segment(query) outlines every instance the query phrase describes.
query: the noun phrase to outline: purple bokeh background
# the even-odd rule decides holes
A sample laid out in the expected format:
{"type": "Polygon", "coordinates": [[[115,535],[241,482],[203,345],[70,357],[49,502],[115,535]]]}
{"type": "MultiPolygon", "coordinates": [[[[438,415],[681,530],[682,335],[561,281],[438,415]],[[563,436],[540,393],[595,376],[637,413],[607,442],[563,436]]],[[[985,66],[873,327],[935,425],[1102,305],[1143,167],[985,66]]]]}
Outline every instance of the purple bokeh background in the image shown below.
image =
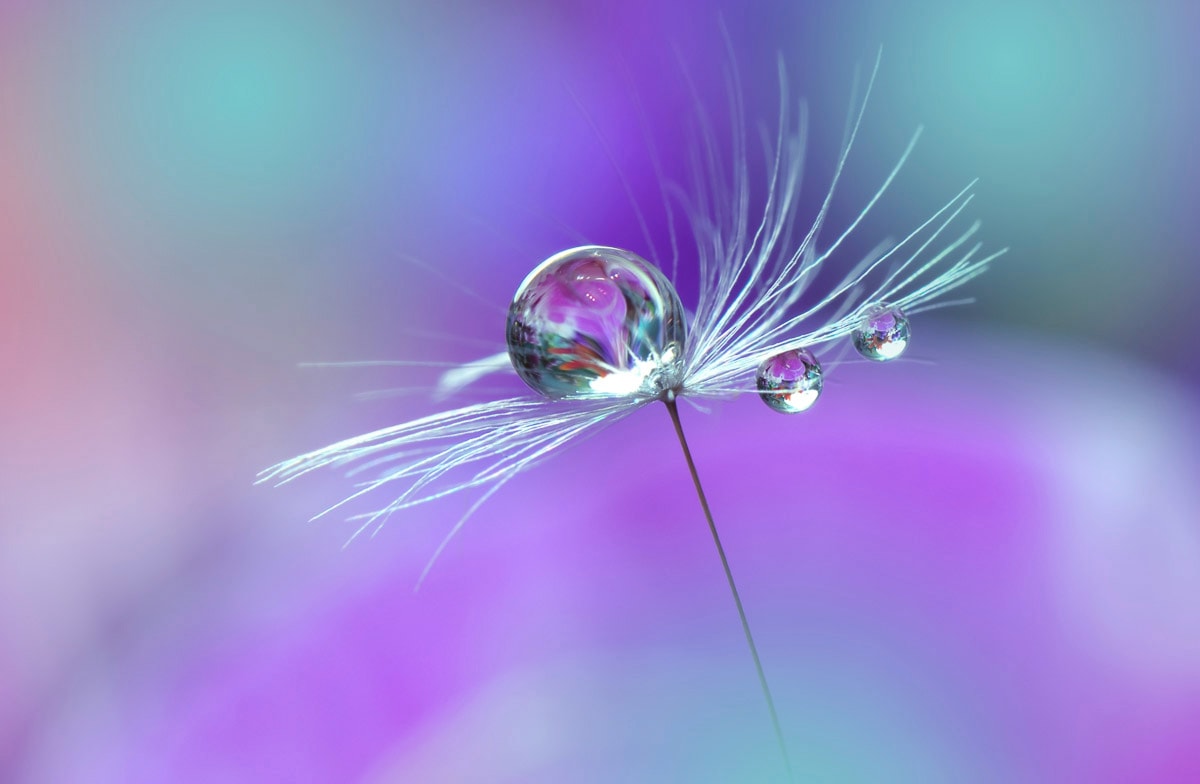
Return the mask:
{"type": "MultiPolygon", "coordinates": [[[[749,397],[683,414],[779,703],[793,758],[807,781],[1200,781],[1200,411],[1192,347],[1196,287],[1195,10],[1183,4],[905,4],[570,4],[307,5],[255,3],[0,3],[0,349],[5,365],[0,455],[0,780],[19,782],[286,781],[775,781],[779,763],[744,642],[667,417],[651,408],[572,448],[498,493],[453,542],[419,594],[411,590],[427,559],[470,498],[408,511],[373,538],[343,548],[353,524],[303,521],[346,493],[347,479],[324,474],[276,491],[250,484],[263,466],[330,441],[438,409],[428,394],[438,369],[299,370],[298,362],[359,359],[472,360],[499,348],[507,299],[534,264],[580,239],[651,254],[604,147],[627,177],[661,252],[668,243],[648,137],[670,178],[685,179],[697,97],[726,141],[725,66],[737,63],[752,131],[779,111],[775,51],[788,63],[789,101],[810,98],[809,164],[799,220],[810,220],[832,172],[856,67],[885,52],[872,103],[830,220],[839,227],[855,216],[922,121],[926,135],[896,184],[845,250],[842,263],[919,222],[976,175],[986,243],[1014,251],[974,285],[978,306],[914,318],[913,362],[836,367],[812,412],[783,419],[749,397]]],[[[697,285],[685,257],[677,282],[686,306],[697,285]]]]}

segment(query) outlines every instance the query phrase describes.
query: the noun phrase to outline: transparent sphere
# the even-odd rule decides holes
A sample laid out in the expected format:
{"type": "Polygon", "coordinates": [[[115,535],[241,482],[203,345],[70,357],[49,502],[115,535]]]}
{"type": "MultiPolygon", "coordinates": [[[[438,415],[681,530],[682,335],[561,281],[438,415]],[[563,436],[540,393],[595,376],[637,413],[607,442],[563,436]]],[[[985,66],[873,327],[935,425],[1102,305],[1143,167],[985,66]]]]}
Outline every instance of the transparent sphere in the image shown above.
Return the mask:
{"type": "Polygon", "coordinates": [[[788,350],[770,357],[759,366],[756,376],[756,384],[762,399],[770,408],[782,413],[797,413],[809,409],[817,400],[823,388],[823,372],[819,363],[811,351],[802,348],[788,350]]]}
{"type": "Polygon", "coordinates": [[[564,251],[551,257],[534,269],[520,286],[511,305],[507,325],[507,344],[511,362],[522,379],[534,390],[552,399],[573,396],[657,396],[681,383],[685,331],[683,309],[673,286],[657,268],[631,252],[609,247],[589,246],[564,251]]]}
{"type": "Polygon", "coordinates": [[[880,303],[869,308],[864,312],[861,325],[853,334],[853,342],[858,353],[869,360],[882,362],[897,358],[904,352],[910,340],[911,333],[908,319],[899,308],[880,303]]]}

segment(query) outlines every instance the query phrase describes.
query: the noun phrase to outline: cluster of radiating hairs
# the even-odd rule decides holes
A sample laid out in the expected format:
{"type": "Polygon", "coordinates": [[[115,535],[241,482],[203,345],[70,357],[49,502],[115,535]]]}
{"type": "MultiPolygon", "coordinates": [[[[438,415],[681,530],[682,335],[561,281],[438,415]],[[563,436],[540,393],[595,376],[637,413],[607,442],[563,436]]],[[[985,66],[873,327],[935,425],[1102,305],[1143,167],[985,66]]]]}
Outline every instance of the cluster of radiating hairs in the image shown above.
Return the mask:
{"type": "MultiPolygon", "coordinates": [[[[877,58],[861,101],[855,102],[839,157],[823,202],[807,231],[797,227],[798,200],[806,141],[807,109],[789,109],[785,71],[780,63],[780,113],[777,128],[763,137],[768,172],[764,215],[753,219],[743,101],[733,65],[728,80],[732,122],[732,155],[721,155],[708,119],[697,99],[699,141],[694,152],[690,189],[667,184],[656,161],[670,233],[670,278],[677,278],[680,255],[673,208],[681,208],[693,234],[700,295],[690,315],[679,380],[670,393],[686,401],[755,392],[755,373],[764,359],[793,348],[815,349],[851,337],[862,325],[865,310],[883,305],[910,316],[934,308],[971,302],[944,296],[983,272],[1004,250],[984,256],[974,238],[980,224],[948,232],[972,200],[972,182],[902,240],[881,245],[851,266],[825,294],[810,293],[814,281],[887,190],[916,145],[920,128],[860,213],[823,249],[817,244],[848,157],[856,139],[879,64],[877,58]]],[[[382,526],[395,512],[475,488],[479,496],[448,534],[433,559],[480,505],[510,480],[572,443],[662,397],[642,391],[621,395],[585,393],[550,399],[533,394],[464,406],[356,436],[279,463],[261,474],[258,481],[284,484],[317,469],[343,469],[358,480],[351,495],[317,514],[317,518],[362,497],[388,496],[382,507],[350,518],[361,523],[354,535],[382,526]]],[[[441,392],[460,390],[490,372],[511,368],[507,351],[447,372],[440,383],[441,392]]]]}

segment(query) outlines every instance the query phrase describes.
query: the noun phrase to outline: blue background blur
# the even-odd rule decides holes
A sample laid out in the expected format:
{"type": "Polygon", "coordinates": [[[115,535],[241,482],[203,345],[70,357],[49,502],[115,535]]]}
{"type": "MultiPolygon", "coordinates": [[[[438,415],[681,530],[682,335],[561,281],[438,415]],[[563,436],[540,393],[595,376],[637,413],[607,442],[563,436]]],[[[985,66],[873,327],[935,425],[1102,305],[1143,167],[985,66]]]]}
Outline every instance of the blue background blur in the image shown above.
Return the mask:
{"type": "MultiPolygon", "coordinates": [[[[96,3],[0,2],[0,599],[0,780],[20,782],[260,781],[779,781],[777,755],[734,613],[666,418],[647,410],[512,483],[476,516],[416,596],[410,590],[432,550],[465,507],[460,499],[399,515],[379,536],[343,549],[351,524],[301,522],[346,492],[345,478],[321,475],[279,491],[250,486],[257,470],[301,451],[429,411],[434,369],[300,370],[304,360],[470,360],[499,348],[506,301],[533,264],[582,238],[650,254],[604,145],[625,174],[661,248],[666,232],[648,137],[670,178],[686,179],[688,134],[700,105],[727,134],[726,67],[737,64],[751,131],[778,116],[777,51],[787,63],[789,102],[808,98],[812,118],[801,222],[810,220],[833,170],[857,66],[884,63],[830,223],[841,227],[857,214],[920,123],[926,133],[901,177],[843,254],[842,261],[914,226],[975,176],[985,242],[1013,250],[971,289],[979,304],[920,317],[912,354],[937,363],[845,369],[809,415],[782,421],[750,397],[684,416],[777,694],[793,757],[806,781],[1200,781],[1200,421],[1196,335],[1200,11],[1192,3],[506,3],[96,3]]],[[[679,285],[686,302],[696,286],[684,259],[679,285]]]]}

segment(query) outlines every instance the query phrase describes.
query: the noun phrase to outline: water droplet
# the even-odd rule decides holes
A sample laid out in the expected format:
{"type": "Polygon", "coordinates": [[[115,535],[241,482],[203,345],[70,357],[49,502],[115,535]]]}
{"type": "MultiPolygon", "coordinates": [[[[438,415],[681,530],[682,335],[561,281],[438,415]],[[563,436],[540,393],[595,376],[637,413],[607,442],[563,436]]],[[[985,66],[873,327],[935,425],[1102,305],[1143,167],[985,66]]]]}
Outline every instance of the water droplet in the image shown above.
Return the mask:
{"type": "Polygon", "coordinates": [[[880,303],[869,308],[863,313],[861,326],[853,332],[853,342],[856,349],[862,356],[870,360],[882,362],[897,358],[904,352],[910,340],[911,333],[908,319],[899,308],[880,303]]]}
{"type": "Polygon", "coordinates": [[[534,390],[552,399],[576,395],[655,396],[681,383],[685,334],[684,312],[673,286],[657,268],[631,252],[609,247],[589,246],[568,250],[552,256],[532,271],[518,289],[509,311],[507,330],[508,353],[519,376],[534,390]]]}
{"type": "Polygon", "coordinates": [[[813,353],[803,347],[784,351],[767,359],[759,366],[756,376],[756,384],[762,399],[770,408],[782,413],[797,413],[809,409],[817,400],[823,388],[823,371],[813,353]]]}

